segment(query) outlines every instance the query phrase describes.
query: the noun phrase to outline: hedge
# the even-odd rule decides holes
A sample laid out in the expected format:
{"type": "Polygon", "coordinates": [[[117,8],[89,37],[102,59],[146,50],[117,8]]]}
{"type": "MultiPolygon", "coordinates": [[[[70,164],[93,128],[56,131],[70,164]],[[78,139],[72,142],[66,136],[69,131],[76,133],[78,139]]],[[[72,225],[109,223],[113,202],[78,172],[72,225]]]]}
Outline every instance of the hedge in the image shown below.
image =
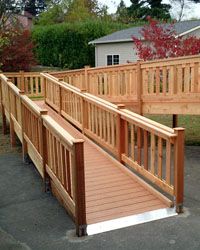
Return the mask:
{"type": "Polygon", "coordinates": [[[96,21],[88,21],[80,23],[65,23],[46,26],[35,26],[32,31],[32,38],[34,42],[35,46],[35,53],[39,63],[45,66],[50,66],[73,69],[74,68],[80,68],[86,65],[94,66],[95,60],[95,51],[93,45],[88,45],[88,42],[95,39],[113,32],[127,27],[127,25],[117,23],[113,22],[107,22],[98,20],[96,21]]]}

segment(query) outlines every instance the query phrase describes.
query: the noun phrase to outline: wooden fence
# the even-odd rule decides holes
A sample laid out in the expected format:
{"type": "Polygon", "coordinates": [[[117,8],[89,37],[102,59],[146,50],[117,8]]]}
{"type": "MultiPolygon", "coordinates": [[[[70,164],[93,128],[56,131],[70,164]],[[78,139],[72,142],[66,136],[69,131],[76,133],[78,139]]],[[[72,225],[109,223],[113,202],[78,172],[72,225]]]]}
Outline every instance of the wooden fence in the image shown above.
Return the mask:
{"type": "Polygon", "coordinates": [[[12,73],[8,72],[3,74],[16,86],[28,96],[31,97],[43,97],[44,95],[42,78],[40,77],[40,73],[38,72],[27,72],[19,71],[21,72],[12,73]]]}
{"type": "MultiPolygon", "coordinates": [[[[2,73],[0,76],[0,91],[1,107],[3,123],[3,132],[6,133],[6,120],[8,120],[10,125],[10,135],[12,147],[15,145],[15,133],[22,143],[24,159],[27,153],[34,163],[45,183],[50,180],[52,186],[54,186],[69,212],[75,220],[76,224],[76,231],[79,236],[86,234],[85,180],[84,176],[83,139],[76,140],[61,127],[48,115],[46,110],[41,109],[10,81],[2,73]]],[[[35,94],[39,95],[40,91],[35,94]]]]}
{"type": "Polygon", "coordinates": [[[78,128],[85,134],[116,157],[119,161],[132,167],[135,171],[146,178],[158,187],[167,193],[176,197],[176,207],[178,212],[181,211],[183,200],[183,186],[184,140],[184,129],[180,128],[172,129],[141,116],[126,109],[124,105],[115,105],[79,89],[68,84],[60,82],[50,75],[46,74],[41,74],[44,78],[45,87],[45,102],[78,128]]]}
{"type": "Polygon", "coordinates": [[[127,106],[131,106],[136,111],[140,113],[161,114],[200,114],[200,55],[196,56],[192,56],[145,62],[140,62],[122,65],[117,65],[104,67],[90,68],[60,72],[53,72],[51,75],[62,80],[67,83],[81,89],[85,89],[89,93],[115,103],[119,103],[123,102],[127,106]]]}

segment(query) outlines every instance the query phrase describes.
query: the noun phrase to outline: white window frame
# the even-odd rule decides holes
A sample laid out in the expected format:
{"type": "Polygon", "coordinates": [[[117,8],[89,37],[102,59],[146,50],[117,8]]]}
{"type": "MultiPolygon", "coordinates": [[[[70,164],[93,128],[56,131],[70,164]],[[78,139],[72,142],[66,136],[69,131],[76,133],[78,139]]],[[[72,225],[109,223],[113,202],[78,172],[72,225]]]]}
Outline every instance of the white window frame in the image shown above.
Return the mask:
{"type": "Polygon", "coordinates": [[[119,65],[120,63],[120,54],[106,54],[106,59],[105,57],[106,61],[106,66],[108,66],[119,65]],[[119,63],[118,64],[114,64],[114,56],[119,56],[119,63]],[[108,65],[108,56],[112,56],[112,64],[110,65],[108,65]]]}

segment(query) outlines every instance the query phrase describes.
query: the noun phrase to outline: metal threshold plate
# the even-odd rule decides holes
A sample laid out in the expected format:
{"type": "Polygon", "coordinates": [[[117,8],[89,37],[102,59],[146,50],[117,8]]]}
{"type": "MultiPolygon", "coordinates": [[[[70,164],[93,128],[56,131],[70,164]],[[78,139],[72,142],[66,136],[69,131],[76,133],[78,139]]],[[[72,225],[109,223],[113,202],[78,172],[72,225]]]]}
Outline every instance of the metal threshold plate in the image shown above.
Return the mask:
{"type": "Polygon", "coordinates": [[[87,233],[88,235],[92,235],[105,232],[114,230],[127,227],[144,223],[161,219],[166,218],[177,215],[176,211],[175,213],[175,208],[163,208],[165,209],[160,209],[135,215],[119,218],[107,221],[105,221],[93,224],[87,226],[87,233]]]}

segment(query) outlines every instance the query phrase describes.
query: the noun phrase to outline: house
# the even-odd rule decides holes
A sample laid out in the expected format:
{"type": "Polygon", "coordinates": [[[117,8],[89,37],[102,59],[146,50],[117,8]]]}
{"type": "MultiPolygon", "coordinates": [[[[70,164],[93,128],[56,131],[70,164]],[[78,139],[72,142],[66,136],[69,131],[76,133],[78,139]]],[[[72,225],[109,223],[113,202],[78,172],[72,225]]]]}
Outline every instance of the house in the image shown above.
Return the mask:
{"type": "Polygon", "coordinates": [[[33,24],[33,15],[26,11],[23,11],[22,14],[16,14],[15,17],[18,21],[22,27],[22,28],[26,30],[30,30],[32,28],[33,24]]]}
{"type": "MultiPolygon", "coordinates": [[[[136,53],[136,49],[134,49],[134,45],[132,39],[132,35],[138,38],[142,38],[140,32],[142,26],[139,27],[134,27],[115,32],[106,36],[100,38],[89,42],[89,44],[95,45],[95,66],[102,66],[120,64],[127,63],[128,61],[135,62],[138,58],[136,53]]],[[[183,36],[192,35],[200,38],[200,20],[195,20],[193,21],[184,21],[175,23],[175,30],[178,36],[183,36]]]]}
{"type": "Polygon", "coordinates": [[[26,30],[30,30],[32,28],[33,24],[33,15],[26,11],[21,12],[23,13],[14,14],[9,17],[6,22],[6,25],[12,27],[14,27],[16,24],[17,22],[17,26],[19,24],[22,29],[26,30]]]}

